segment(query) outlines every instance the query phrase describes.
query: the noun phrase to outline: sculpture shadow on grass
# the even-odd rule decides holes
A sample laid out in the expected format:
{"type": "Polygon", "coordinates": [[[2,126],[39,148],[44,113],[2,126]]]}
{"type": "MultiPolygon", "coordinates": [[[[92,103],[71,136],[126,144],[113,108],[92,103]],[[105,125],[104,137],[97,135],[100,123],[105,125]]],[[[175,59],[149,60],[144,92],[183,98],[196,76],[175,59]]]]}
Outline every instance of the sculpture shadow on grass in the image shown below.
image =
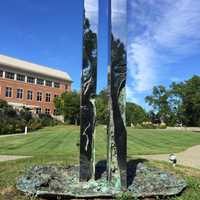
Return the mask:
{"type": "MultiPolygon", "coordinates": [[[[144,159],[136,159],[134,160],[129,160],[127,163],[127,183],[129,187],[133,182],[134,178],[136,175],[136,170],[139,163],[143,163],[148,161],[144,159]]],[[[105,176],[106,176],[107,162],[106,160],[103,160],[99,161],[96,165],[95,181],[96,180],[97,180],[105,176]]]]}

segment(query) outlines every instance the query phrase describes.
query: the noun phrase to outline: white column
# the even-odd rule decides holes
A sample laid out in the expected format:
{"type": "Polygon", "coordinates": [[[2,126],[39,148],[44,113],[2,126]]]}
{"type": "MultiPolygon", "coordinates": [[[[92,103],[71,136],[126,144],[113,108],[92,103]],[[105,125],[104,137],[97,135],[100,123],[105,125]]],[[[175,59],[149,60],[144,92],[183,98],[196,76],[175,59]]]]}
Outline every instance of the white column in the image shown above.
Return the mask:
{"type": "Polygon", "coordinates": [[[5,71],[3,71],[3,79],[5,79],[5,71]]]}
{"type": "Polygon", "coordinates": [[[25,83],[27,83],[27,76],[25,74],[25,83]]]}
{"type": "Polygon", "coordinates": [[[15,72],[14,76],[14,80],[17,80],[17,74],[15,72]]]}
{"type": "Polygon", "coordinates": [[[37,78],[35,78],[35,84],[37,84],[37,78]]]}

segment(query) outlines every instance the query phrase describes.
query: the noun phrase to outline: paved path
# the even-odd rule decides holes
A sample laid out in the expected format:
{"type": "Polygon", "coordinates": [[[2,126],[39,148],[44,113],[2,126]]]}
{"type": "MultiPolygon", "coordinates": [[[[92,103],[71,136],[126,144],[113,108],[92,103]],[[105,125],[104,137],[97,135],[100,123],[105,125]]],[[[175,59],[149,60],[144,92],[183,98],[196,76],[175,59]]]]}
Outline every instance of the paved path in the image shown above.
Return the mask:
{"type": "MultiPolygon", "coordinates": [[[[177,164],[183,165],[188,167],[192,167],[195,168],[200,169],[200,145],[198,145],[190,148],[183,152],[175,154],[177,157],[177,164]]],[[[169,154],[163,154],[159,155],[150,155],[138,156],[138,157],[151,160],[168,161],[169,161],[169,154]]]]}
{"type": "Polygon", "coordinates": [[[0,135],[0,138],[6,137],[19,136],[26,135],[22,133],[16,133],[18,134],[14,134],[4,135],[0,135]]]}
{"type": "Polygon", "coordinates": [[[0,162],[14,160],[28,158],[30,158],[30,156],[10,156],[4,155],[0,155],[0,162]]]}

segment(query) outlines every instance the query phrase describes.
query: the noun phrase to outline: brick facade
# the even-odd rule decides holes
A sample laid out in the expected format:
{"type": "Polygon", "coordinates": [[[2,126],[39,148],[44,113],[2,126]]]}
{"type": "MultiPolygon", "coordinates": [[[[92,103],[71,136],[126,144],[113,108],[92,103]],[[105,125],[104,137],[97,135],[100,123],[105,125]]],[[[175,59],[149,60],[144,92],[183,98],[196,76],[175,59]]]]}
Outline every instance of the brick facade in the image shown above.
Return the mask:
{"type": "Polygon", "coordinates": [[[62,80],[57,78],[45,76],[40,74],[31,74],[31,77],[34,77],[34,83],[28,83],[27,81],[27,77],[30,76],[30,72],[13,70],[13,68],[8,66],[1,66],[0,64],[0,99],[6,100],[7,102],[17,108],[18,107],[24,107],[22,106],[28,107],[34,112],[36,112],[36,110],[41,108],[41,112],[45,113],[46,112],[50,112],[51,115],[55,112],[54,101],[55,96],[60,96],[63,92],[67,91],[71,91],[71,81],[69,80],[62,80]],[[10,71],[15,74],[15,76],[14,80],[10,79],[5,76],[6,71],[10,72],[10,71]],[[11,97],[6,97],[6,88],[12,88],[12,93],[11,97]],[[22,74],[25,76],[25,80],[21,81],[17,80],[17,74],[22,74]],[[37,95],[38,92],[42,93],[42,100],[38,102],[37,95]],[[41,79],[44,80],[44,84],[42,85],[37,84],[37,79],[41,79]],[[23,98],[17,98],[17,91],[23,92],[22,96],[18,95],[19,96],[23,98]],[[52,82],[52,86],[48,86],[47,81],[52,82]],[[55,87],[54,84],[59,84],[59,88],[55,87]],[[50,96],[50,102],[48,102],[49,98],[50,96]],[[28,95],[28,90],[29,92],[29,98],[28,95]],[[18,89],[23,89],[21,90],[18,89]],[[32,95],[32,100],[31,98],[32,95]]]}

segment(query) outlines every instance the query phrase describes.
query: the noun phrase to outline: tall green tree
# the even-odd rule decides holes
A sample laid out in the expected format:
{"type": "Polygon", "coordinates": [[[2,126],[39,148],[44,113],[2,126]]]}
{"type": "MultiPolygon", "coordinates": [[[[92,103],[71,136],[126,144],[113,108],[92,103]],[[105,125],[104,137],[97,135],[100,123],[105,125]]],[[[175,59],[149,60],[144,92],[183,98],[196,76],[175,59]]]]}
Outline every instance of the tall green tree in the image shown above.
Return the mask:
{"type": "Polygon", "coordinates": [[[67,92],[63,93],[60,97],[57,97],[54,101],[55,106],[56,108],[57,114],[61,114],[63,115],[66,122],[70,124],[78,124],[80,119],[79,114],[80,116],[80,94],[75,91],[71,92],[67,92]]]}
{"type": "Polygon", "coordinates": [[[169,103],[169,99],[171,94],[172,93],[163,86],[161,85],[159,86],[157,86],[153,87],[152,95],[145,98],[145,100],[149,105],[153,107],[154,111],[160,119],[160,121],[165,123],[168,124],[174,124],[175,119],[173,118],[175,117],[173,112],[171,108],[172,108],[169,103]]]}
{"type": "Polygon", "coordinates": [[[147,120],[147,115],[144,109],[140,106],[136,104],[131,102],[127,102],[126,105],[126,122],[129,127],[131,124],[138,125],[136,124],[141,124],[143,122],[147,120]]]}
{"type": "Polygon", "coordinates": [[[153,91],[151,96],[147,96],[145,99],[147,103],[153,107],[154,111],[155,114],[163,121],[168,125],[177,125],[178,123],[187,126],[200,126],[200,76],[194,76],[190,79],[180,83],[176,83],[174,82],[170,85],[169,89],[167,89],[163,86],[158,86],[153,88],[153,91]]]}
{"type": "Polygon", "coordinates": [[[105,89],[103,90],[97,95],[96,100],[97,117],[97,123],[102,124],[107,124],[108,120],[108,91],[105,89]]]}
{"type": "Polygon", "coordinates": [[[170,87],[173,95],[179,100],[178,107],[178,113],[184,125],[189,126],[200,126],[200,76],[193,76],[192,78],[186,81],[179,83],[172,83],[172,85],[170,87]]]}

